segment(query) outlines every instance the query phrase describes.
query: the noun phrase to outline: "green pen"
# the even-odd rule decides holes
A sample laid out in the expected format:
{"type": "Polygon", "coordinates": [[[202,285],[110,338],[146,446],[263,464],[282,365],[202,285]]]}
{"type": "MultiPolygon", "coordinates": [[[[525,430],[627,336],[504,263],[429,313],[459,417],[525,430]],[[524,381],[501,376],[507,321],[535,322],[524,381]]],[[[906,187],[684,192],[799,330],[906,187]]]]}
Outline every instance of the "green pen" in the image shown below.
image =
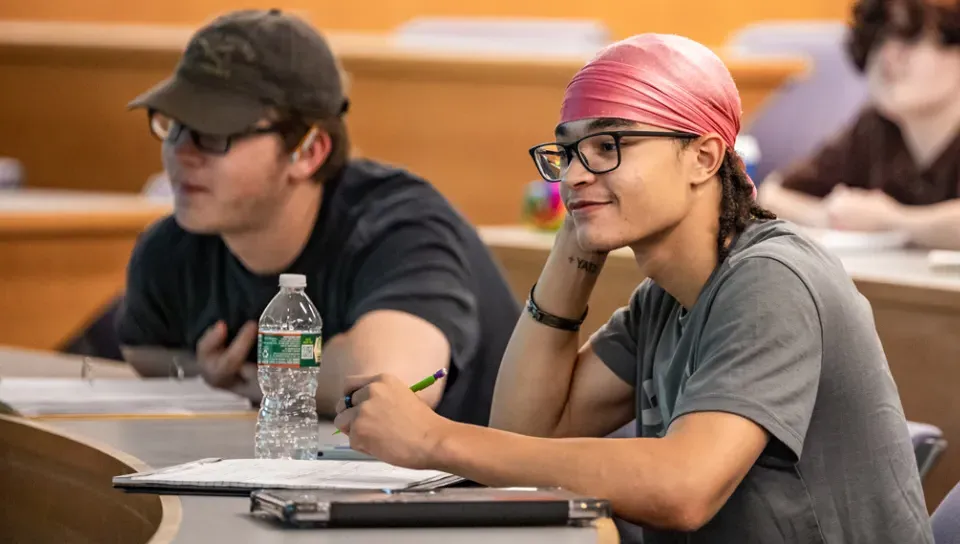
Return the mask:
{"type": "MultiPolygon", "coordinates": [[[[416,383],[410,386],[410,390],[413,392],[419,392],[434,384],[438,380],[446,376],[446,369],[440,369],[440,370],[416,383]]],[[[353,407],[349,399],[353,394],[347,395],[346,400],[348,407],[353,407]]],[[[339,429],[332,434],[338,434],[341,432],[339,429]]]]}

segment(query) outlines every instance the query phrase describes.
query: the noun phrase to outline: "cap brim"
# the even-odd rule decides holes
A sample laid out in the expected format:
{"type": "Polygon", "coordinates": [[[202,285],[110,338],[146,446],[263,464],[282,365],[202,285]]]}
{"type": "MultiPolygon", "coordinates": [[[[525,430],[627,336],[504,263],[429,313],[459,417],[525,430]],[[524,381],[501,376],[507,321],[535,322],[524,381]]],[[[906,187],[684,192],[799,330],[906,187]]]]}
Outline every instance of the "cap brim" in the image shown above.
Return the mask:
{"type": "Polygon", "coordinates": [[[136,108],[141,107],[154,109],[198,131],[211,134],[226,135],[242,132],[252,126],[267,114],[266,106],[255,98],[223,90],[197,85],[177,76],[173,76],[161,82],[129,103],[128,108],[136,108]]]}

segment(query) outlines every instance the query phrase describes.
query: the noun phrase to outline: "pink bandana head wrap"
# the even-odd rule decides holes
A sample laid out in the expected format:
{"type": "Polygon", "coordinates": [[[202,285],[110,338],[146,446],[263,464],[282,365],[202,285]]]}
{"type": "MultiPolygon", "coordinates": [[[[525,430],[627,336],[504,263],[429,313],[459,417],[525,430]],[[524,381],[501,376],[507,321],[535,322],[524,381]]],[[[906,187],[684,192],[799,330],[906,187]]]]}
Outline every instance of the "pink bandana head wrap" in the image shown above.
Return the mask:
{"type": "Polygon", "coordinates": [[[699,134],[718,133],[732,152],[740,129],[741,102],[738,91],[730,73],[720,58],[704,45],[680,36],[648,33],[634,36],[608,46],[602,50],[576,74],[567,87],[561,108],[560,123],[589,118],[619,118],[673,130],[699,134]]]}

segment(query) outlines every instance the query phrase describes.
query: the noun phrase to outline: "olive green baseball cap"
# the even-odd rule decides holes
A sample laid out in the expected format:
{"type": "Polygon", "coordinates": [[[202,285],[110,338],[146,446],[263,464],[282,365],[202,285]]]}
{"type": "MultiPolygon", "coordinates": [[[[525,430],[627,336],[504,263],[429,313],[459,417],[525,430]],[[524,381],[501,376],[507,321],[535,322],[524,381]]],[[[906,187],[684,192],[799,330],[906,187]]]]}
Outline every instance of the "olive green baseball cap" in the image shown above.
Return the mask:
{"type": "Polygon", "coordinates": [[[210,134],[227,135],[244,131],[274,110],[295,112],[300,115],[320,119],[332,118],[346,112],[348,105],[338,64],[326,40],[310,24],[295,16],[273,9],[269,10],[240,10],[219,16],[192,36],[173,74],[129,103],[129,108],[147,108],[159,111],[193,129],[210,134]]]}

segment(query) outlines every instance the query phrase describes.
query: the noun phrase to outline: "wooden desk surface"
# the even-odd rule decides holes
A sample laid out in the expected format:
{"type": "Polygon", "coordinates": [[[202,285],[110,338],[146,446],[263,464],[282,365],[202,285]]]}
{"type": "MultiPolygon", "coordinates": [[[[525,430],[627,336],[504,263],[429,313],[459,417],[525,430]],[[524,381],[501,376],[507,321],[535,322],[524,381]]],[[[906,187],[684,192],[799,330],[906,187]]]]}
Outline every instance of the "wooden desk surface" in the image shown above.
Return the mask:
{"type": "Polygon", "coordinates": [[[95,215],[106,213],[134,212],[148,214],[169,212],[170,204],[166,199],[148,197],[136,194],[117,192],[65,190],[34,188],[28,188],[6,190],[0,193],[0,214],[5,217],[26,218],[43,214],[70,215],[95,215]]]}
{"type": "Polygon", "coordinates": [[[128,495],[111,488],[112,476],[149,469],[139,459],[100,443],[17,417],[0,414],[0,514],[0,524],[5,542],[141,542],[151,544],[166,544],[178,533],[182,511],[180,502],[176,497],[141,494],[128,495]]]}
{"type": "MultiPolygon", "coordinates": [[[[508,76],[531,80],[550,75],[560,77],[565,84],[588,57],[564,54],[554,55],[518,53],[466,53],[462,51],[435,48],[401,42],[389,33],[340,31],[323,32],[334,52],[349,71],[366,68],[391,71],[411,75],[407,70],[414,69],[419,74],[440,73],[445,76],[479,79],[508,76]]],[[[35,51],[46,48],[57,49],[147,51],[166,56],[172,54],[175,61],[197,27],[181,26],[0,20],[0,46],[23,48],[35,51]]],[[[719,50],[731,70],[749,81],[768,79],[782,80],[783,75],[793,76],[804,72],[807,63],[800,58],[739,59],[719,50]]]]}
{"type": "MultiPolygon", "coordinates": [[[[283,530],[272,524],[258,521],[248,516],[249,502],[248,498],[183,496],[165,498],[163,522],[158,524],[164,532],[156,542],[200,542],[227,541],[240,543],[313,542],[347,543],[384,541],[415,544],[462,542],[468,544],[481,544],[489,541],[580,544],[593,543],[611,544],[619,541],[616,528],[609,520],[595,527],[577,528],[503,528],[404,530],[283,530]]],[[[49,438],[35,437],[21,447],[39,451],[43,445],[73,436],[83,441],[83,446],[101,447],[106,454],[126,460],[138,470],[168,466],[207,457],[252,458],[256,419],[252,417],[221,418],[207,417],[181,418],[130,418],[78,417],[25,423],[30,431],[48,429],[52,431],[49,438]]],[[[80,358],[55,353],[0,347],[0,376],[21,375],[58,377],[78,371],[80,358]]],[[[99,476],[101,481],[88,484],[115,502],[124,500],[124,493],[109,488],[103,479],[119,474],[121,469],[114,469],[117,473],[99,476]]],[[[321,422],[320,435],[327,444],[348,444],[347,437],[333,435],[333,425],[328,422],[321,422]]],[[[111,518],[103,516],[100,521],[86,520],[91,533],[102,532],[111,518]]],[[[109,370],[116,371],[123,366],[96,360],[99,372],[109,370]]],[[[62,467],[59,473],[46,479],[53,485],[70,475],[62,467]]],[[[48,454],[41,451],[41,457],[59,457],[62,449],[48,454]]],[[[2,463],[9,458],[0,455],[0,475],[6,468],[2,463]]],[[[20,419],[0,417],[0,424],[20,419]]],[[[0,504],[7,499],[0,488],[0,504]]],[[[54,517],[48,521],[55,524],[60,521],[54,517]]],[[[4,448],[0,439],[0,454],[4,448]]]]}
{"type": "MultiPolygon", "coordinates": [[[[552,137],[566,83],[587,58],[565,56],[479,55],[401,46],[383,34],[329,32],[328,40],[350,75],[351,110],[347,117],[353,143],[368,157],[402,166],[428,179],[475,224],[504,224],[519,222],[525,183],[538,177],[526,149],[552,137]]],[[[0,125],[9,128],[0,133],[0,153],[17,157],[25,164],[29,183],[34,186],[137,191],[150,175],[160,170],[159,145],[148,133],[144,113],[124,111],[128,101],[169,75],[194,28],[177,27],[20,22],[0,22],[0,125]],[[71,88],[71,101],[57,99],[64,87],[71,88]],[[58,149],[58,160],[50,161],[49,149],[58,149]]],[[[722,54],[740,88],[745,118],[787,80],[802,73],[807,65],[800,58],[748,60],[722,54]]]]}
{"type": "MultiPolygon", "coordinates": [[[[326,29],[388,31],[417,17],[451,16],[485,20],[511,20],[562,16],[572,18],[594,20],[608,29],[617,40],[643,30],[683,34],[706,43],[718,43],[726,39],[729,33],[748,24],[764,21],[843,21],[849,17],[852,0],[814,0],[810,2],[774,2],[755,0],[721,3],[705,0],[655,3],[639,2],[584,2],[576,0],[555,0],[548,5],[536,2],[519,2],[511,0],[470,0],[454,3],[444,0],[374,0],[363,4],[363,9],[357,9],[351,4],[305,0],[276,0],[269,5],[299,14],[326,29]]],[[[42,2],[0,2],[0,19],[28,19],[115,22],[137,22],[181,24],[205,21],[216,15],[241,6],[267,5],[247,2],[242,4],[229,0],[168,0],[164,2],[133,2],[129,3],[95,2],[78,4],[63,0],[46,0],[42,2]]]]}
{"type": "MultiPolygon", "coordinates": [[[[388,542],[400,544],[456,543],[481,544],[493,541],[561,544],[612,543],[619,540],[612,523],[605,523],[598,527],[576,528],[548,528],[526,527],[521,528],[338,530],[283,530],[270,523],[260,522],[247,515],[250,500],[246,498],[182,496],[182,523],[174,542],[229,541],[238,543],[311,542],[348,543],[363,542],[388,542]]],[[[255,421],[242,419],[216,420],[66,420],[53,422],[52,427],[95,440],[135,456],[156,468],[208,457],[247,458],[252,456],[255,421]]],[[[333,429],[330,423],[323,423],[320,436],[330,437],[333,429]]]]}
{"type": "MultiPolygon", "coordinates": [[[[960,378],[960,286],[960,273],[936,272],[927,267],[927,253],[922,251],[897,250],[845,252],[839,255],[844,266],[873,308],[876,325],[908,419],[938,426],[950,444],[924,483],[928,508],[933,509],[960,479],[960,420],[954,415],[960,413],[960,396],[956,393],[960,378]]],[[[523,300],[538,277],[552,245],[554,235],[521,227],[484,227],[479,230],[482,238],[501,262],[514,295],[523,300]]],[[[597,329],[618,308],[626,304],[631,294],[642,279],[630,250],[622,249],[610,254],[590,301],[590,313],[584,326],[587,334],[597,329]]]]}
{"type": "Polygon", "coordinates": [[[171,207],[169,202],[128,193],[25,188],[5,191],[0,195],[0,240],[9,241],[33,237],[66,236],[74,237],[82,233],[114,236],[131,233],[137,236],[149,224],[170,213],[171,207]]]}
{"type": "MultiPolygon", "coordinates": [[[[80,377],[83,357],[75,356],[40,350],[33,350],[9,346],[0,346],[0,380],[9,377],[32,377],[67,378],[80,377]]],[[[128,364],[119,362],[92,358],[87,358],[92,378],[124,378],[135,379],[139,376],[128,364]]]]}
{"type": "MultiPolygon", "coordinates": [[[[868,251],[852,251],[839,254],[842,264],[856,282],[920,288],[960,294],[960,272],[941,272],[933,270],[927,264],[928,252],[919,250],[905,250],[868,251]]],[[[481,237],[488,246],[517,248],[540,252],[544,251],[548,252],[553,247],[554,233],[520,226],[485,226],[479,228],[481,237]]],[[[615,259],[620,258],[633,261],[633,254],[628,248],[622,248],[609,254],[615,259]]]]}

